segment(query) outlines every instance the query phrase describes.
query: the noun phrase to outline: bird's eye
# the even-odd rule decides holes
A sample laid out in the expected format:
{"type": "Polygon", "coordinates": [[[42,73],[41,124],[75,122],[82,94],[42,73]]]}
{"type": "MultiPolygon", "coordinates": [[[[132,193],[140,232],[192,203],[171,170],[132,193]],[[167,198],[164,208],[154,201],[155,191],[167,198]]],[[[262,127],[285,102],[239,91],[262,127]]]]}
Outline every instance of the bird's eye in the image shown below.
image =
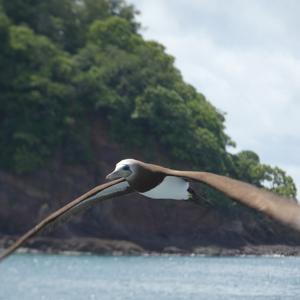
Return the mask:
{"type": "Polygon", "coordinates": [[[129,166],[127,165],[126,164],[123,168],[123,170],[128,171],[130,170],[129,166]]]}

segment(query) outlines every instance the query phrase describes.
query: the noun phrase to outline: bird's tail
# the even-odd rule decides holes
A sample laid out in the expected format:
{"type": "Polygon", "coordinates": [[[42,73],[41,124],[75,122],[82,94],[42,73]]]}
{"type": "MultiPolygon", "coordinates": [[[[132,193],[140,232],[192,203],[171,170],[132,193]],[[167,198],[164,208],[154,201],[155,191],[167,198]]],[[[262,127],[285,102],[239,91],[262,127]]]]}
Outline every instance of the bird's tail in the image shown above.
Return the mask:
{"type": "Polygon", "coordinates": [[[207,198],[203,195],[199,194],[201,193],[197,193],[190,187],[189,186],[188,191],[190,195],[189,201],[193,202],[194,204],[201,205],[207,205],[205,206],[211,205],[211,204],[207,198]]]}

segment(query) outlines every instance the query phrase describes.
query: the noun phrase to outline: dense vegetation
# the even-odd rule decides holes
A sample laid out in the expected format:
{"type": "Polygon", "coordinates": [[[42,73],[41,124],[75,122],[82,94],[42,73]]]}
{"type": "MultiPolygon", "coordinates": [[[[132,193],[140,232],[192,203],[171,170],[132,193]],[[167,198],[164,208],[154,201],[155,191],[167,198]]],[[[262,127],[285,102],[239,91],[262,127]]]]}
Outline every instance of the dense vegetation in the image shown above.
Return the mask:
{"type": "Polygon", "coordinates": [[[174,58],[166,53],[162,45],[153,41],[145,41],[139,33],[139,24],[135,21],[135,8],[120,0],[0,0],[0,162],[1,168],[19,173],[30,172],[45,165],[57,152],[61,153],[67,162],[80,161],[84,163],[93,159],[90,149],[89,132],[93,118],[101,118],[110,124],[111,134],[115,141],[125,143],[129,147],[133,145],[146,151],[158,142],[174,159],[191,163],[195,169],[211,171],[232,176],[260,186],[265,186],[281,194],[295,198],[296,190],[293,180],[281,169],[262,164],[257,154],[251,151],[246,151],[233,155],[228,152],[228,147],[234,147],[234,143],[224,131],[225,117],[194,88],[184,82],[180,73],[174,66],[174,58]]]}

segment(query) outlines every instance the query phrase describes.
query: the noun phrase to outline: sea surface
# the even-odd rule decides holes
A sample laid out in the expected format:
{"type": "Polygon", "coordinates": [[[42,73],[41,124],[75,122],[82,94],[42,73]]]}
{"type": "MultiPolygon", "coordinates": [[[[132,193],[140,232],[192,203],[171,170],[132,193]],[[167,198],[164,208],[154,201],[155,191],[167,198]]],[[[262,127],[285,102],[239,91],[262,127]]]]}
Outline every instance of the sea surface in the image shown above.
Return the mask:
{"type": "Polygon", "coordinates": [[[178,256],[148,257],[122,257],[85,255],[74,256],[62,255],[46,255],[18,254],[9,258],[0,265],[0,299],[7,300],[83,300],[88,299],[111,300],[118,299],[123,300],[130,299],[134,300],[153,299],[158,300],[195,299],[199,300],[246,299],[273,299],[300,300],[300,258],[296,257],[182,257],[178,256]]]}

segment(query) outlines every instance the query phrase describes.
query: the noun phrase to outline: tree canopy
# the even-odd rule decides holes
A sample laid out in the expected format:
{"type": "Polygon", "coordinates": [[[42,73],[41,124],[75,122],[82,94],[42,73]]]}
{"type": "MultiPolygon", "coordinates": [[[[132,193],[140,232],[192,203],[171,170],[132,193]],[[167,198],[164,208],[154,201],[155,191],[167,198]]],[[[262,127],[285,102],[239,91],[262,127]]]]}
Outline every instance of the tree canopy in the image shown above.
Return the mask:
{"type": "Polygon", "coordinates": [[[258,155],[251,151],[243,151],[237,154],[232,154],[227,150],[235,144],[225,132],[225,116],[219,111],[199,92],[183,80],[180,72],[174,65],[174,58],[166,52],[164,46],[154,41],[145,41],[139,32],[140,26],[135,18],[136,12],[134,7],[121,0],[0,0],[0,150],[0,163],[2,168],[19,173],[32,171],[46,164],[59,150],[69,162],[75,161],[87,162],[91,157],[89,131],[92,125],[91,116],[97,115],[109,122],[111,134],[116,141],[143,148],[159,143],[175,159],[191,163],[195,169],[210,171],[231,176],[272,190],[288,197],[296,197],[296,187],[291,177],[278,167],[272,167],[261,163],[258,155]]]}

